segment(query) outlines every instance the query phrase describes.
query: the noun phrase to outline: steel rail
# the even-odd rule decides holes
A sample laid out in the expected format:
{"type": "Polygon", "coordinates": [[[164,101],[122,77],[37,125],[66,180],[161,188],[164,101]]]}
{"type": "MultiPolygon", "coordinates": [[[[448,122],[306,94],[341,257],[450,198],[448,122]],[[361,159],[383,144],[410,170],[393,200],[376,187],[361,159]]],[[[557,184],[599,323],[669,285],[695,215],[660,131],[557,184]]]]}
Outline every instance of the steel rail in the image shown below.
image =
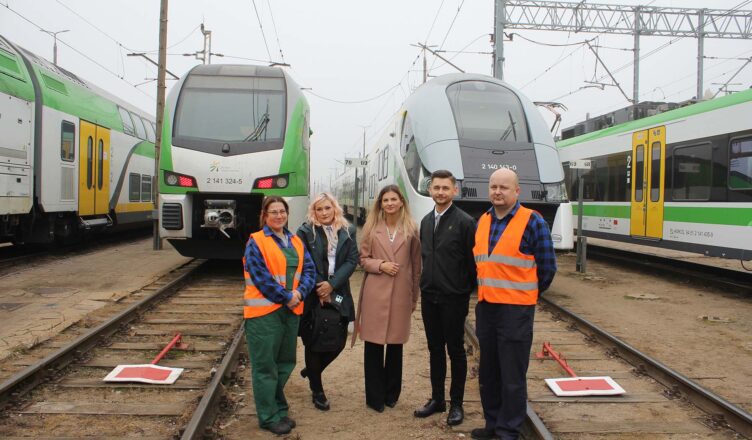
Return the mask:
{"type": "Polygon", "coordinates": [[[224,356],[207,389],[193,414],[191,419],[181,433],[181,440],[196,440],[205,438],[209,432],[214,422],[220,406],[220,399],[226,395],[224,384],[227,379],[231,379],[235,373],[239,357],[242,350],[244,338],[244,325],[241,324],[235,335],[231,344],[224,356]]]}
{"type": "Polygon", "coordinates": [[[172,293],[200,268],[205,261],[194,260],[185,266],[192,265],[188,270],[150,295],[135,303],[111,318],[87,332],[72,342],[51,353],[47,356],[10,377],[0,385],[0,409],[5,408],[12,399],[18,398],[45,381],[56,373],[70,364],[83,354],[99,344],[102,340],[117,332],[121,327],[137,318],[142,311],[152,306],[155,302],[172,293]]]}
{"type": "Polygon", "coordinates": [[[734,289],[746,294],[752,293],[752,272],[745,272],[665,257],[603,246],[588,244],[587,249],[588,258],[594,256],[600,259],[614,259],[627,264],[640,267],[647,267],[651,270],[671,273],[682,277],[686,277],[718,286],[724,289],[734,289]]]}
{"type": "Polygon", "coordinates": [[[586,328],[599,343],[614,349],[617,355],[638,368],[638,372],[643,372],[659,382],[674,392],[683,394],[695,405],[707,413],[720,416],[729,427],[747,438],[752,438],[752,415],[701,386],[690,379],[645,354],[592,323],[588,321],[542,295],[539,300],[565,316],[586,328]]]}
{"type": "MultiPolygon", "coordinates": [[[[528,403],[526,411],[526,417],[521,429],[521,433],[525,439],[546,440],[554,440],[555,438],[551,432],[550,432],[532,407],[528,403]]],[[[466,319],[464,326],[465,334],[470,343],[477,352],[480,352],[479,343],[475,331],[466,319]]]]}

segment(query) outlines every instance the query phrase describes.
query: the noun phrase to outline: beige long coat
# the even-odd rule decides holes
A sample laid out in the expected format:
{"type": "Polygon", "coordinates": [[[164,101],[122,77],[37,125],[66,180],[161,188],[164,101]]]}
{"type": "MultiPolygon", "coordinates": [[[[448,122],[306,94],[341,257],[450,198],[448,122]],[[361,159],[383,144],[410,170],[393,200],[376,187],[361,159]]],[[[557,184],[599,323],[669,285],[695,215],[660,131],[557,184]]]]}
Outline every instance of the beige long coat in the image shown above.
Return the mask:
{"type": "Polygon", "coordinates": [[[418,237],[411,237],[406,240],[404,233],[399,232],[393,243],[389,241],[385,225],[381,224],[374,229],[370,240],[362,240],[360,247],[360,263],[367,272],[361,290],[361,297],[359,305],[359,333],[362,340],[379,344],[403,344],[407,342],[410,334],[410,319],[420,294],[419,285],[421,269],[420,243],[418,237]],[[393,277],[379,271],[379,265],[385,261],[397,262],[400,266],[397,275],[393,277]]]}

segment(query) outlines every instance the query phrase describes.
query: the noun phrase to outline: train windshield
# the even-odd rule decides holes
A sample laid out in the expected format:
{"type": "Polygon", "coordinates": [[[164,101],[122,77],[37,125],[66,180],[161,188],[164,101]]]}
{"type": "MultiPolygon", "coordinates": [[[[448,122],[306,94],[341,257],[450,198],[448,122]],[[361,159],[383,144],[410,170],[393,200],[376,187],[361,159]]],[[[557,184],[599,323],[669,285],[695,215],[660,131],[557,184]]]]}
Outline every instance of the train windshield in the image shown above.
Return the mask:
{"type": "Polygon", "coordinates": [[[181,93],[175,120],[175,137],[186,140],[202,140],[233,143],[278,143],[281,149],[285,122],[285,84],[283,78],[252,77],[240,76],[212,76],[193,74],[187,78],[181,93]]]}
{"type": "Polygon", "coordinates": [[[460,140],[500,142],[529,142],[528,130],[523,108],[519,98],[510,90],[500,85],[483,81],[464,81],[453,84],[447,88],[447,92],[457,128],[458,136],[460,140]]]}

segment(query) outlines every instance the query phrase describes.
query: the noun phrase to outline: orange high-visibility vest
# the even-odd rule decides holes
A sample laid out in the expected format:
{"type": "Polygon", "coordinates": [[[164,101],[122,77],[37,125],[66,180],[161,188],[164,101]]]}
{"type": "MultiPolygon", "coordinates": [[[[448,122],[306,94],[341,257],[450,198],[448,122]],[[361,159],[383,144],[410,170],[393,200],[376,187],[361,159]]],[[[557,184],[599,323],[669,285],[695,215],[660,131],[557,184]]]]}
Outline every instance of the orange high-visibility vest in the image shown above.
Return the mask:
{"type": "MultiPolygon", "coordinates": [[[[250,235],[250,239],[255,241],[273,278],[284,287],[286,287],[286,276],[287,264],[285,256],[272,236],[266,236],[263,229],[250,235]]],[[[273,303],[266,298],[256,286],[246,268],[245,256],[243,262],[245,283],[244,300],[244,318],[253,318],[263,316],[273,312],[284,305],[273,303]]],[[[304,245],[298,236],[292,234],[291,241],[299,257],[292,290],[297,290],[300,281],[304,260],[304,245]]],[[[303,301],[293,311],[296,315],[301,315],[303,311],[303,301]]]]}
{"type": "Polygon", "coordinates": [[[491,303],[496,303],[522,305],[535,305],[538,297],[538,281],[536,264],[534,256],[524,254],[519,250],[524,232],[533,211],[521,206],[507,225],[495,246],[492,253],[488,253],[489,238],[492,221],[491,213],[486,213],[479,219],[473,251],[477,267],[478,289],[478,301],[485,301],[491,303]]]}

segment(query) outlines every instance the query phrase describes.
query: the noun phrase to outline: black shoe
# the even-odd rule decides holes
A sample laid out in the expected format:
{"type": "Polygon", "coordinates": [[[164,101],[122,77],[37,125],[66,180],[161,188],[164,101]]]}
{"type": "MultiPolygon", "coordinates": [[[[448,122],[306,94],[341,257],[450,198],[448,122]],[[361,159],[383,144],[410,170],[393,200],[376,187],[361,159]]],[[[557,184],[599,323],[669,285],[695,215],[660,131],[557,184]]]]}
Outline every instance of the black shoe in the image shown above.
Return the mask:
{"type": "Polygon", "coordinates": [[[420,418],[424,418],[429,416],[435,413],[442,412],[446,412],[446,404],[443,400],[441,401],[430,399],[424,406],[414,411],[414,416],[420,418]]]}
{"type": "Polygon", "coordinates": [[[324,392],[322,391],[320,392],[313,392],[312,397],[312,401],[315,407],[320,410],[324,411],[328,411],[330,408],[330,404],[324,392]]]}
{"type": "Polygon", "coordinates": [[[288,416],[286,416],[282,418],[281,417],[280,422],[282,422],[287,423],[290,427],[290,429],[294,429],[296,427],[296,423],[294,419],[293,419],[288,416]]]}
{"type": "Polygon", "coordinates": [[[277,435],[285,435],[289,433],[292,429],[288,423],[282,420],[271,424],[262,428],[271,432],[277,435]]]}
{"type": "Polygon", "coordinates": [[[385,401],[385,405],[390,408],[394,408],[396,406],[397,402],[398,401],[385,401]]]}
{"type": "Polygon", "coordinates": [[[307,372],[306,368],[304,368],[300,370],[300,374],[303,379],[307,378],[307,372]]]}
{"type": "Polygon", "coordinates": [[[367,406],[375,411],[379,413],[383,413],[384,409],[384,405],[383,404],[379,405],[373,405],[369,403],[366,403],[367,406]]]}
{"type": "Polygon", "coordinates": [[[462,405],[456,404],[451,404],[447,418],[447,425],[452,426],[458,425],[462,423],[464,419],[464,413],[462,405]]]}
{"type": "Polygon", "coordinates": [[[495,440],[500,438],[493,432],[495,431],[484,428],[476,428],[471,431],[471,438],[475,440],[495,440]]]}

